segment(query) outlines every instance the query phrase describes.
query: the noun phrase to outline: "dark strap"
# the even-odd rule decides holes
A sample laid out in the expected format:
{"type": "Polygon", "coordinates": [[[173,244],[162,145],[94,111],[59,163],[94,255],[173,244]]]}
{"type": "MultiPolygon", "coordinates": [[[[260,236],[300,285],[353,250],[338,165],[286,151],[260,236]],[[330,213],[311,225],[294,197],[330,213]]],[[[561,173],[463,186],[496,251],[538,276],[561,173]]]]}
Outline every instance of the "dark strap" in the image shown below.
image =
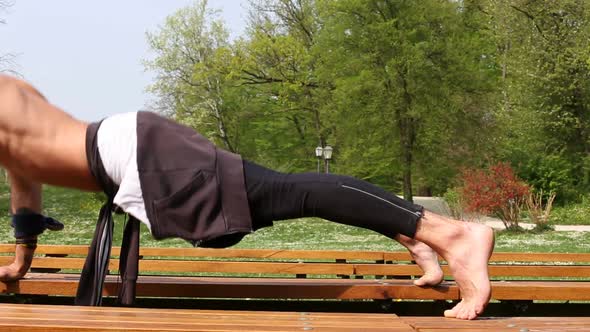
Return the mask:
{"type": "Polygon", "coordinates": [[[46,228],[52,231],[60,231],[64,229],[64,224],[53,218],[44,216],[44,215],[33,213],[22,213],[16,212],[11,219],[11,225],[14,229],[14,234],[15,238],[19,238],[35,236],[43,233],[46,228]]]}
{"type": "Polygon", "coordinates": [[[32,236],[36,236],[44,232],[46,228],[45,219],[43,215],[32,212],[18,212],[13,214],[11,220],[11,225],[14,229],[14,234],[15,238],[19,238],[32,236]]]}
{"type": "MultiPolygon", "coordinates": [[[[88,125],[86,136],[86,152],[90,170],[107,196],[109,200],[101,209],[94,236],[81,276],[75,301],[76,305],[100,305],[102,301],[102,290],[107,271],[112,243],[113,225],[112,213],[113,209],[113,199],[118,191],[118,187],[107,174],[104,168],[98,147],[97,136],[101,121],[88,125]]],[[[119,290],[119,303],[126,305],[133,304],[135,296],[135,287],[138,271],[139,247],[139,221],[131,216],[124,232],[120,258],[120,264],[119,268],[123,281],[122,286],[119,290]]]]}
{"type": "Polygon", "coordinates": [[[114,227],[112,215],[112,200],[110,200],[102,206],[97,222],[93,240],[81,274],[75,301],[75,305],[100,306],[102,302],[102,290],[108,267],[112,244],[113,228],[114,227]]]}
{"type": "Polygon", "coordinates": [[[139,245],[140,225],[138,220],[134,216],[129,216],[129,220],[125,228],[123,235],[123,240],[120,257],[119,270],[121,275],[122,283],[119,289],[118,298],[119,303],[126,306],[130,306],[134,303],[136,292],[136,284],[138,273],[139,251],[139,245]]]}

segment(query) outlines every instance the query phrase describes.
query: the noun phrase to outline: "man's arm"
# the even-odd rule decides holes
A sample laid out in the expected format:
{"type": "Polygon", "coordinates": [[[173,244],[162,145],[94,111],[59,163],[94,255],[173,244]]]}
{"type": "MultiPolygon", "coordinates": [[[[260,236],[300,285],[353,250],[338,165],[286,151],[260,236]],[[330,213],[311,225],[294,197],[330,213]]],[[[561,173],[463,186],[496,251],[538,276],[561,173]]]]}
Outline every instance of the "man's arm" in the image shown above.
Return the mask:
{"type": "MultiPolygon", "coordinates": [[[[42,202],[41,193],[41,184],[26,179],[14,173],[9,173],[11,189],[11,211],[13,215],[19,215],[24,216],[40,214],[42,202]]],[[[5,281],[16,280],[23,277],[27,272],[31,265],[37,241],[37,235],[27,234],[23,235],[15,232],[17,243],[15,251],[15,260],[11,265],[0,267],[0,280],[5,281]]],[[[14,226],[16,231],[18,227],[14,226]]]]}

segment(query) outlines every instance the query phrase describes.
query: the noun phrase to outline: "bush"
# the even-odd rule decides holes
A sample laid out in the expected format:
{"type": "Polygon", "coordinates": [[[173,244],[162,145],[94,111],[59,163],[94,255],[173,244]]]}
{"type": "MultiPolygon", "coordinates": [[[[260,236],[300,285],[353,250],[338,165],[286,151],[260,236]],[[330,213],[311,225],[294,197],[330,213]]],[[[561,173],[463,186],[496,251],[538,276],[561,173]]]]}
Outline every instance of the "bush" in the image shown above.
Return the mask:
{"type": "Polygon", "coordinates": [[[463,184],[461,188],[461,194],[465,203],[465,211],[495,216],[501,219],[507,229],[515,229],[519,228],[520,214],[526,198],[530,191],[529,186],[518,178],[509,164],[503,163],[498,163],[491,166],[487,169],[469,170],[464,170],[461,175],[463,184]]]}
{"type": "Polygon", "coordinates": [[[455,219],[460,220],[464,220],[464,204],[463,199],[460,192],[457,188],[450,188],[444,193],[443,198],[447,206],[448,210],[448,214],[455,219]]]}
{"type": "Polygon", "coordinates": [[[536,189],[545,193],[544,200],[548,199],[548,194],[553,193],[557,194],[556,203],[561,204],[565,202],[576,200],[579,193],[579,175],[576,169],[578,165],[558,152],[554,154],[548,154],[534,157],[526,161],[519,165],[519,174],[525,181],[536,189]]]}
{"type": "Polygon", "coordinates": [[[556,193],[550,193],[547,199],[544,199],[545,196],[542,191],[535,192],[537,193],[530,192],[526,199],[526,204],[530,221],[534,223],[535,225],[534,231],[538,232],[542,232],[546,231],[553,230],[553,228],[550,224],[550,219],[553,203],[556,197],[556,193]]]}

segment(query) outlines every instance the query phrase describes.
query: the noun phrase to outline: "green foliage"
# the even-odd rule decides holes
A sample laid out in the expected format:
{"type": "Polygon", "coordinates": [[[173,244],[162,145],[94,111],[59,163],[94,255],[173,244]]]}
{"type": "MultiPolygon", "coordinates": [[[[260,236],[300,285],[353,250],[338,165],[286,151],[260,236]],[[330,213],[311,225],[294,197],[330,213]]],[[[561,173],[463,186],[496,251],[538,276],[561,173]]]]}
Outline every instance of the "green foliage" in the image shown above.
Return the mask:
{"type": "Polygon", "coordinates": [[[499,62],[503,70],[501,91],[503,100],[498,115],[501,125],[499,145],[499,153],[517,166],[519,172],[527,181],[545,192],[556,191],[558,203],[575,200],[579,194],[588,191],[586,157],[590,148],[589,84],[590,72],[585,60],[588,56],[588,40],[590,29],[588,2],[573,0],[548,2],[512,1],[479,1],[490,17],[490,28],[494,33],[498,47],[499,62]]]}
{"type": "Polygon", "coordinates": [[[266,106],[265,112],[259,114],[256,125],[247,128],[255,132],[256,140],[251,148],[257,152],[251,158],[268,166],[275,167],[285,171],[307,171],[315,168],[314,150],[316,146],[334,145],[327,138],[329,129],[325,124],[324,117],[320,109],[325,100],[326,87],[319,82],[316,75],[316,58],[311,51],[316,42],[316,35],[318,27],[314,9],[314,2],[309,0],[295,2],[284,0],[278,1],[263,0],[252,3],[249,39],[242,42],[243,50],[238,59],[240,65],[237,77],[242,88],[249,89],[256,99],[266,106]]]}
{"type": "MultiPolygon", "coordinates": [[[[388,178],[390,182],[401,181],[405,198],[412,199],[412,179],[422,179],[424,174],[438,173],[438,179],[453,173],[445,153],[458,145],[469,151],[474,144],[455,137],[453,133],[461,131],[463,137],[468,137],[477,123],[480,133],[487,126],[480,120],[485,110],[479,103],[486,91],[479,91],[478,99],[470,92],[474,86],[484,87],[485,67],[477,49],[471,47],[478,36],[466,33],[462,17],[457,16],[457,4],[449,2],[429,1],[416,2],[410,1],[350,1],[328,1],[319,2],[320,18],[324,24],[319,39],[322,78],[335,83],[332,98],[334,111],[330,118],[339,124],[334,130],[334,134],[344,156],[346,168],[367,178],[388,178]],[[364,156],[368,154],[377,155],[377,159],[364,156]]],[[[447,184],[427,179],[420,184],[425,187],[436,187],[435,191],[443,192],[447,184]]]]}
{"type": "Polygon", "coordinates": [[[415,192],[422,195],[442,195],[454,182],[461,169],[477,167],[499,161],[510,162],[521,177],[538,189],[557,193],[558,204],[574,201],[590,190],[590,68],[590,2],[576,0],[548,1],[466,0],[462,1],[360,0],[252,0],[249,25],[244,37],[230,42],[225,26],[207,6],[207,0],[197,0],[194,4],[171,15],[158,31],[148,34],[148,40],[157,57],[146,62],[147,68],[156,72],[158,78],[150,88],[160,97],[155,108],[195,128],[221,146],[267,166],[284,171],[310,171],[315,169],[314,147],[329,145],[336,147],[331,169],[370,181],[410,199],[415,192]]]}
{"type": "Polygon", "coordinates": [[[459,188],[450,188],[444,193],[443,198],[448,207],[450,216],[455,219],[460,220],[464,220],[464,211],[465,203],[463,199],[459,188]]]}
{"type": "Polygon", "coordinates": [[[241,120],[235,118],[237,113],[226,105],[236,105],[230,102],[232,98],[239,98],[233,92],[231,80],[227,79],[229,69],[232,62],[232,55],[228,41],[228,33],[222,22],[216,19],[216,13],[207,9],[207,1],[203,0],[193,5],[179,10],[173,15],[168,17],[164,26],[154,34],[148,33],[148,43],[156,54],[156,58],[145,62],[146,67],[157,72],[159,79],[150,87],[150,91],[161,97],[157,108],[173,117],[178,121],[198,129],[201,133],[231,151],[237,151],[236,142],[235,123],[241,120]]]}
{"type": "Polygon", "coordinates": [[[536,234],[552,231],[556,230],[555,229],[555,227],[553,225],[549,224],[535,224],[534,228],[530,231],[533,233],[537,233],[536,234]]]}
{"type": "MultiPolygon", "coordinates": [[[[247,237],[235,247],[242,248],[256,248],[324,250],[332,249],[339,250],[404,250],[401,246],[387,237],[367,230],[311,218],[278,222],[272,227],[262,229],[247,237]]],[[[45,213],[57,218],[65,223],[66,228],[59,232],[46,232],[39,238],[42,244],[73,244],[88,245],[91,240],[99,208],[103,202],[101,195],[47,186],[44,190],[45,205],[45,213]]],[[[498,232],[496,236],[496,250],[501,251],[536,252],[588,252],[590,248],[590,232],[574,232],[516,233],[498,232]]],[[[0,181],[0,192],[4,193],[0,198],[0,213],[4,218],[5,227],[0,228],[0,243],[10,243],[14,241],[12,230],[8,225],[8,186],[0,181]]],[[[142,224],[141,245],[156,247],[191,247],[188,242],[177,239],[155,241],[142,224]]],[[[114,245],[120,245],[124,221],[117,216],[115,223],[114,245]]],[[[590,199],[586,199],[585,206],[589,206],[590,199]]],[[[590,211],[586,210],[584,215],[588,216],[590,211]]]]}
{"type": "Polygon", "coordinates": [[[538,190],[543,191],[547,195],[550,193],[559,193],[556,199],[559,202],[571,201],[577,199],[575,189],[578,177],[574,173],[575,166],[573,162],[565,158],[559,154],[549,154],[547,155],[537,155],[521,164],[519,174],[525,181],[538,190]]]}

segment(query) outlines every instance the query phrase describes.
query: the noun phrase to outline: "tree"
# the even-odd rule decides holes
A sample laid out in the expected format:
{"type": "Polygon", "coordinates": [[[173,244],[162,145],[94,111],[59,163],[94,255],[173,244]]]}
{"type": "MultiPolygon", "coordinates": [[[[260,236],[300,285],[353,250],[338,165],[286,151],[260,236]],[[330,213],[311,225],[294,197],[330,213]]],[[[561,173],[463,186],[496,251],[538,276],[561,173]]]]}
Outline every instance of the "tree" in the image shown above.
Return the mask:
{"type": "MultiPolygon", "coordinates": [[[[371,154],[370,160],[375,160],[377,153],[381,153],[380,159],[386,161],[380,168],[384,171],[381,176],[401,178],[404,198],[412,200],[413,194],[413,172],[416,164],[426,165],[434,163],[433,155],[418,153],[427,149],[442,152],[454,139],[447,133],[454,133],[467,138],[477,123],[480,131],[485,130],[486,124],[483,120],[486,111],[481,102],[486,99],[482,82],[486,81],[487,60],[482,58],[482,50],[473,47],[474,40],[467,32],[458,3],[442,1],[370,1],[346,0],[337,2],[322,1],[321,20],[323,25],[321,50],[323,70],[335,83],[333,102],[339,106],[337,117],[348,118],[348,124],[340,127],[339,137],[362,154],[371,154]],[[359,146],[354,143],[358,138],[363,142],[359,146]],[[459,128],[470,122],[469,128],[459,128]],[[439,133],[440,140],[433,139],[439,133]]],[[[350,156],[357,154],[351,151],[350,156]]]]}
{"type": "Polygon", "coordinates": [[[155,59],[144,62],[147,68],[156,71],[158,80],[149,88],[160,98],[156,108],[173,116],[179,121],[198,128],[200,132],[213,139],[218,140],[230,151],[236,151],[235,141],[228,124],[231,111],[225,105],[224,98],[225,88],[228,83],[226,78],[228,65],[231,61],[231,52],[228,42],[228,33],[223,24],[216,16],[216,12],[207,9],[207,0],[201,0],[191,6],[178,10],[175,14],[168,17],[163,27],[156,33],[147,33],[149,45],[156,54],[155,59]]]}
{"type": "Polygon", "coordinates": [[[557,191],[559,200],[575,197],[575,192],[586,192],[590,187],[590,145],[589,86],[590,72],[586,62],[588,55],[588,40],[590,29],[588,19],[589,5],[585,1],[569,0],[550,2],[526,1],[487,0],[478,1],[483,12],[489,15],[488,20],[497,42],[499,62],[502,66],[502,88],[503,102],[498,109],[498,114],[504,133],[499,143],[501,158],[510,160],[519,170],[520,175],[537,188],[547,193],[557,191]]]}
{"type": "MultiPolygon", "coordinates": [[[[14,4],[13,1],[7,0],[0,0],[0,11],[5,11],[5,9],[13,5],[14,4]]],[[[0,24],[5,24],[5,20],[4,19],[0,19],[0,24]]]]}
{"type": "MultiPolygon", "coordinates": [[[[0,54],[0,73],[10,73],[14,75],[18,75],[18,73],[13,69],[15,64],[14,59],[15,61],[15,55],[11,53],[0,54]]],[[[3,12],[7,8],[13,5],[13,2],[8,0],[0,0],[0,12],[3,12]]],[[[0,19],[0,24],[5,24],[5,20],[0,19]]]]}
{"type": "Polygon", "coordinates": [[[275,167],[281,167],[288,163],[290,170],[309,170],[313,150],[317,145],[324,146],[328,140],[329,130],[324,123],[321,108],[325,101],[322,96],[326,88],[317,78],[316,69],[316,57],[311,51],[316,43],[316,36],[320,27],[317,16],[314,0],[260,0],[250,2],[251,6],[249,28],[249,37],[245,44],[239,61],[241,64],[239,77],[242,85],[254,91],[258,99],[268,106],[263,115],[266,124],[276,129],[274,142],[268,142],[265,154],[275,160],[275,167]],[[290,151],[286,156],[285,150],[290,151]]]}

